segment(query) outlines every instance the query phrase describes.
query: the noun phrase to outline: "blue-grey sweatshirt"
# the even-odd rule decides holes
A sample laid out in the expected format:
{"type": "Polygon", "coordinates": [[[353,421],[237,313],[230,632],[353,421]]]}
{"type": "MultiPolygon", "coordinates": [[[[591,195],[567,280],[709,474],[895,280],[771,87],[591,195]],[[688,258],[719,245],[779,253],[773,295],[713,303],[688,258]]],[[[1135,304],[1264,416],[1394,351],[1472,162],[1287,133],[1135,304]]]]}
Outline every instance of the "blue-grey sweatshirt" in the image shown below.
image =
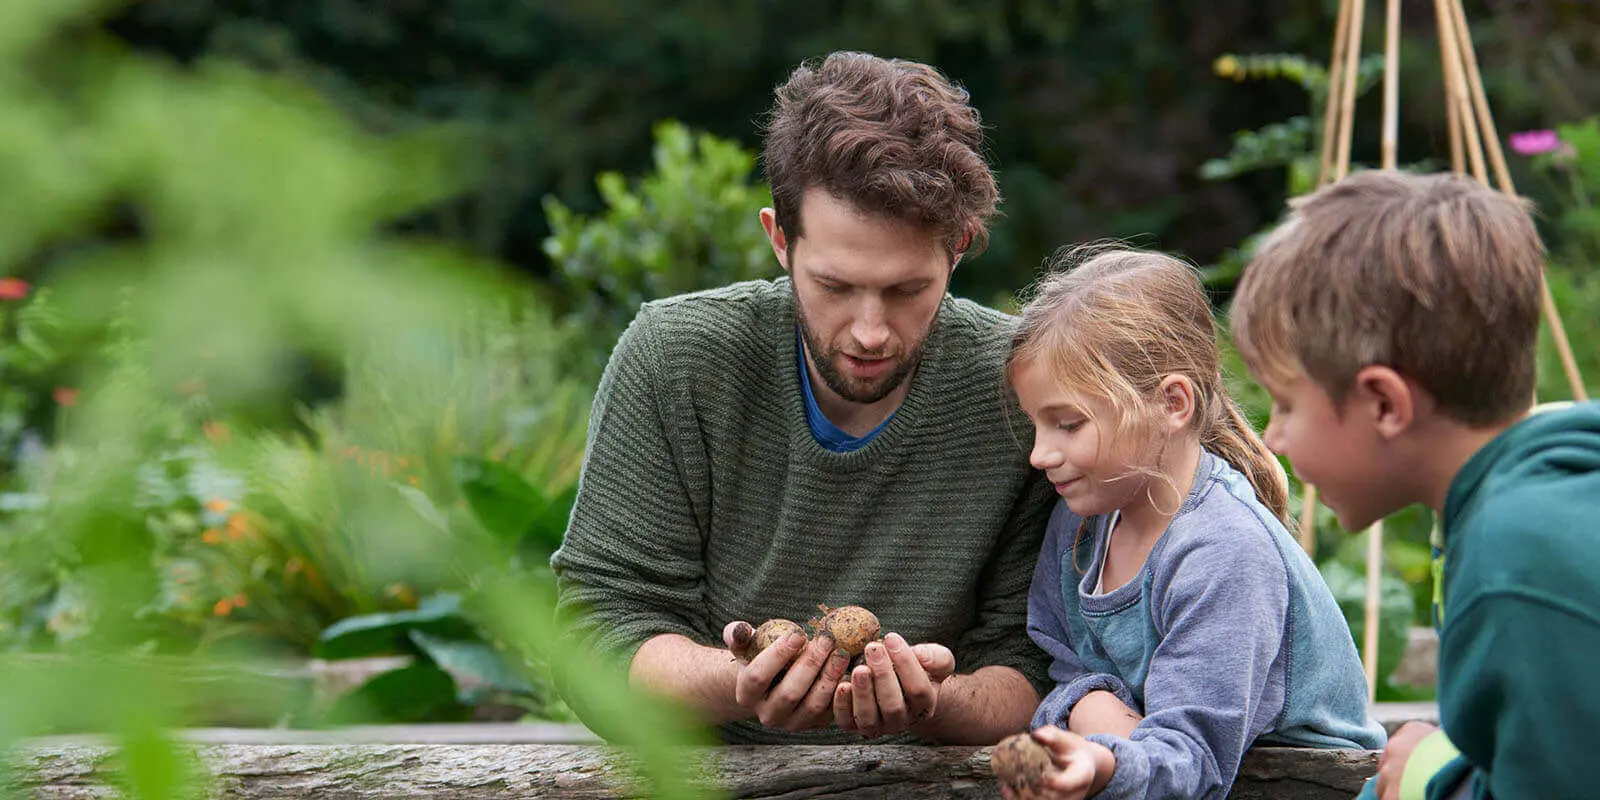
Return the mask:
{"type": "Polygon", "coordinates": [[[1133,580],[1104,594],[1096,593],[1109,517],[1093,517],[1085,524],[1061,502],[1052,514],[1030,591],[1028,629],[1033,639],[1052,656],[1051,677],[1057,684],[1039,707],[1032,724],[1065,726],[1072,707],[1090,691],[1107,689],[1145,717],[1129,738],[1095,734],[1088,738],[1112,749],[1118,762],[1111,782],[1097,798],[1223,798],[1230,789],[1244,751],[1257,742],[1309,747],[1377,749],[1385,743],[1384,729],[1368,717],[1363,669],[1346,623],[1320,573],[1279,520],[1256,497],[1246,477],[1209,451],[1202,455],[1191,491],[1133,580]]]}

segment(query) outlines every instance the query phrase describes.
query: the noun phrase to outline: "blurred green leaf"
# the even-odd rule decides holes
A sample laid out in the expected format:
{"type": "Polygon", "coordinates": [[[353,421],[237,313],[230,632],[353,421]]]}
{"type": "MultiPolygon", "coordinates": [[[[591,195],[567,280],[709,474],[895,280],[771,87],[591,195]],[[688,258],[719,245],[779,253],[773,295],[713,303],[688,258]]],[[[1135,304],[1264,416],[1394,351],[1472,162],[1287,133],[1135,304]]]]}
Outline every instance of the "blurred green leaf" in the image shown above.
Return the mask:
{"type": "Polygon", "coordinates": [[[497,690],[531,695],[535,691],[533,686],[508,663],[504,655],[486,643],[479,641],[448,640],[414,629],[408,634],[425,655],[452,675],[497,690]]]}
{"type": "Polygon", "coordinates": [[[328,722],[338,725],[366,723],[388,723],[458,721],[466,717],[467,710],[458,703],[456,682],[449,673],[429,661],[419,661],[411,665],[377,675],[358,688],[338,698],[327,714],[328,722]]]}
{"type": "Polygon", "coordinates": [[[452,472],[476,519],[504,545],[514,546],[526,535],[551,515],[553,503],[545,495],[504,464],[479,457],[462,456],[452,462],[452,472]]]}
{"type": "Polygon", "coordinates": [[[318,658],[335,660],[411,651],[412,631],[421,631],[450,638],[466,638],[473,635],[472,626],[462,614],[460,598],[452,594],[440,594],[426,599],[416,610],[368,614],[344,619],[328,627],[323,633],[315,653],[318,658]]]}

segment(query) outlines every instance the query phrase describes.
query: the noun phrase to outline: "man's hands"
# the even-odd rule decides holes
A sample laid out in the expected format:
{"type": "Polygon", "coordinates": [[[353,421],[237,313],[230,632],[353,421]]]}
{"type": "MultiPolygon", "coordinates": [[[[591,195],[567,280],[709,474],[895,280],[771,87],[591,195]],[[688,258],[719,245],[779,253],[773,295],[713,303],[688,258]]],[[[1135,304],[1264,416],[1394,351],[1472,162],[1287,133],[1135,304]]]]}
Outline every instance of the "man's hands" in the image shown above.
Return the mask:
{"type": "Polygon", "coordinates": [[[940,686],[955,670],[955,658],[948,648],[935,644],[910,645],[898,633],[890,633],[880,642],[869,643],[864,653],[865,664],[856,667],[847,683],[840,683],[833,693],[834,722],[843,730],[854,731],[869,739],[904,732],[932,717],[936,711],[940,686]]]}
{"type": "Polygon", "coordinates": [[[832,638],[820,636],[808,644],[802,635],[793,634],[767,648],[753,659],[746,658],[755,630],[746,621],[728,623],[723,632],[724,643],[741,664],[735,684],[735,700],[738,705],[751,711],[764,726],[793,731],[801,731],[825,727],[833,721],[831,715],[834,693],[845,673],[849,660],[844,652],[835,648],[832,638]]]}
{"type": "Polygon", "coordinates": [[[1437,726],[1417,721],[1410,721],[1401,726],[1389,740],[1379,759],[1379,767],[1375,789],[1381,800],[1399,800],[1401,780],[1410,756],[1422,740],[1438,730],[1437,726]]]}
{"type": "Polygon", "coordinates": [[[825,635],[806,643],[804,637],[792,634],[751,659],[747,655],[755,632],[749,622],[731,622],[723,630],[724,643],[741,664],[735,686],[735,702],[752,712],[763,725],[793,731],[823,728],[831,723],[870,738],[907,731],[936,713],[940,686],[955,670],[955,659],[949,648],[934,644],[909,645],[901,635],[891,632],[883,641],[870,643],[864,654],[864,662],[846,679],[849,658],[825,635]]]}
{"type": "Polygon", "coordinates": [[[1006,800],[1082,800],[1098,793],[1108,784],[1115,770],[1115,757],[1111,750],[1104,746],[1054,726],[1045,726],[1033,731],[1033,738],[1049,750],[1054,768],[1045,774],[1034,789],[1017,791],[1002,783],[1000,789],[1006,800]]]}

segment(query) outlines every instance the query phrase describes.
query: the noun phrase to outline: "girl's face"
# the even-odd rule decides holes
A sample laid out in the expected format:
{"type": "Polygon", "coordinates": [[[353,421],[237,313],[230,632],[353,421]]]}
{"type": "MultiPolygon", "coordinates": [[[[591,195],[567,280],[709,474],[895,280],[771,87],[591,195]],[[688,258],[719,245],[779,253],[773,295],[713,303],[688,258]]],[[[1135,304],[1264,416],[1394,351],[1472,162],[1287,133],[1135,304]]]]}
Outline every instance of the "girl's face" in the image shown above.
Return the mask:
{"type": "Polygon", "coordinates": [[[1153,462],[1147,442],[1131,442],[1128,437],[1116,437],[1115,411],[1104,401],[1077,393],[1060,385],[1047,366],[1032,360],[1019,363],[1013,368],[1012,383],[1022,409],[1034,426],[1035,439],[1030,458],[1031,465],[1043,471],[1073,513],[1084,517],[1128,509],[1131,504],[1147,502],[1153,462]]]}

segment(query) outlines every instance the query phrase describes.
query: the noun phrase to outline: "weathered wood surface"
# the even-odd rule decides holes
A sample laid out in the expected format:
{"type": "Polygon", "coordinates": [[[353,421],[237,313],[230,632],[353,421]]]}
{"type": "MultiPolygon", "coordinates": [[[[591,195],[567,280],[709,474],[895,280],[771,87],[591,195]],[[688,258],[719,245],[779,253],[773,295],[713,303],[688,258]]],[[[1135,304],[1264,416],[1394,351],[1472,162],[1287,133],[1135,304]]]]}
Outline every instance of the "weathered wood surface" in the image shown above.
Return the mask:
{"type": "MultiPolygon", "coordinates": [[[[595,745],[224,744],[195,746],[212,779],[209,797],[221,800],[399,800],[445,798],[453,800],[510,800],[514,798],[612,798],[638,795],[628,760],[611,750],[595,745]]],[[[784,746],[780,747],[735,747],[687,751],[684,757],[701,764],[703,785],[720,787],[731,797],[794,800],[809,798],[999,798],[989,767],[988,748],[889,746],[784,746]]],[[[1243,800],[1351,798],[1376,768],[1376,752],[1261,748],[1248,753],[1232,796],[1243,800]]],[[[22,753],[13,774],[23,796],[43,800],[85,800],[121,796],[109,786],[116,768],[106,747],[70,744],[42,744],[22,753]]]]}

